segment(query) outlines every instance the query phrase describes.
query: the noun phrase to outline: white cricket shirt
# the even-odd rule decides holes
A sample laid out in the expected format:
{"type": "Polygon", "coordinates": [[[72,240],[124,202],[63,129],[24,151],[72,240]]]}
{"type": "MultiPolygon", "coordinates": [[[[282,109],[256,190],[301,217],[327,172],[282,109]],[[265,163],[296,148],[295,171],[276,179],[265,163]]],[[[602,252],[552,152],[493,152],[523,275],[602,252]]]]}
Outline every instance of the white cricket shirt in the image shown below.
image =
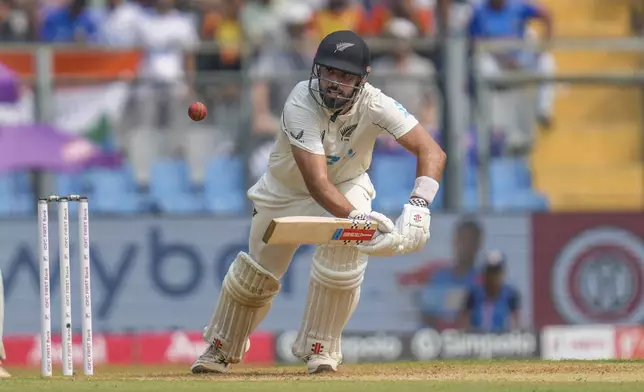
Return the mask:
{"type": "Polygon", "coordinates": [[[307,81],[299,82],[292,90],[285,104],[281,118],[281,128],[270,155],[267,171],[248,192],[249,199],[261,205],[278,207],[288,205],[291,201],[304,199],[310,196],[300,171],[294,159],[291,149],[291,144],[312,153],[326,156],[329,181],[336,185],[346,182],[353,181],[365,187],[372,197],[375,197],[375,192],[366,172],[370,165],[375,142],[377,137],[386,132],[398,139],[418,124],[418,120],[396,101],[368,83],[364,87],[358,99],[348,113],[338,116],[335,122],[331,122],[331,112],[318,105],[310,94],[307,81]]]}

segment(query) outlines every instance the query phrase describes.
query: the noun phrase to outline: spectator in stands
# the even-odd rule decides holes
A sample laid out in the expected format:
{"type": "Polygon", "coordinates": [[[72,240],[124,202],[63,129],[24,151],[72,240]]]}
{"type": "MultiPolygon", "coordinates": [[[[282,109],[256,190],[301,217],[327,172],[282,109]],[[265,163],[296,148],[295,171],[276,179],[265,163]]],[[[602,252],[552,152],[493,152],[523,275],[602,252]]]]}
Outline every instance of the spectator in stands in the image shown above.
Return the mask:
{"type": "Polygon", "coordinates": [[[140,82],[135,92],[135,105],[132,114],[136,122],[131,147],[137,151],[129,156],[136,169],[135,173],[140,185],[147,185],[150,166],[157,154],[168,155],[177,154],[180,149],[188,119],[186,110],[189,100],[194,98],[191,88],[192,84],[190,79],[194,73],[194,52],[200,43],[192,17],[175,9],[175,0],[157,0],[155,8],[146,14],[139,26],[138,43],[145,48],[145,55],[139,72],[140,82]],[[164,134],[158,135],[160,130],[168,131],[164,134]],[[161,145],[153,145],[158,141],[161,145]]]}
{"type": "Polygon", "coordinates": [[[23,42],[31,40],[33,36],[32,34],[33,30],[32,24],[33,20],[25,9],[16,7],[14,0],[0,0],[0,42],[23,42]]]}
{"type": "Polygon", "coordinates": [[[207,13],[204,17],[201,32],[202,39],[205,41],[215,41],[219,46],[219,50],[218,55],[211,58],[209,68],[212,70],[241,70],[241,49],[244,38],[244,34],[240,18],[242,5],[242,0],[223,0],[212,10],[207,13]]]}
{"type": "Polygon", "coordinates": [[[642,35],[644,32],[644,0],[630,0],[630,9],[631,29],[633,34],[638,35],[642,35]]]}
{"type": "Polygon", "coordinates": [[[282,2],[271,0],[251,0],[246,2],[241,11],[240,17],[244,34],[248,43],[256,47],[264,46],[282,40],[280,19],[276,16],[279,11],[279,6],[282,2]]]}
{"type": "Polygon", "coordinates": [[[460,327],[472,331],[493,333],[506,332],[519,328],[519,317],[520,299],[519,294],[515,287],[505,282],[506,256],[500,251],[496,250],[485,254],[483,274],[481,282],[476,282],[470,286],[459,317],[460,327]]]}
{"type": "Polygon", "coordinates": [[[250,69],[250,75],[253,81],[252,93],[253,115],[253,132],[257,134],[274,134],[279,127],[279,117],[284,103],[293,86],[298,82],[305,79],[310,71],[313,59],[315,48],[309,38],[309,23],[313,15],[311,8],[303,3],[296,3],[281,12],[281,15],[277,16],[283,24],[288,38],[286,45],[267,49],[260,55],[257,61],[250,69]]]}
{"type": "MultiPolygon", "coordinates": [[[[258,145],[269,146],[273,144],[273,137],[279,129],[279,119],[283,105],[294,85],[308,77],[317,45],[311,38],[310,22],[314,11],[304,3],[295,3],[281,11],[277,16],[283,25],[288,38],[284,46],[270,47],[261,53],[257,61],[250,69],[250,75],[253,81],[251,94],[252,106],[252,129],[254,136],[254,142],[258,145]]],[[[255,164],[251,166],[252,172],[258,175],[262,174],[268,159],[267,155],[254,157],[255,164]]],[[[271,149],[263,150],[268,155],[271,149]]]]}
{"type": "Polygon", "coordinates": [[[417,54],[412,47],[412,40],[419,37],[419,32],[415,24],[407,19],[397,17],[390,20],[384,30],[384,37],[392,39],[394,49],[388,54],[374,61],[372,77],[374,83],[384,92],[401,103],[410,113],[414,114],[428,131],[434,132],[437,127],[436,117],[438,96],[433,78],[436,72],[434,65],[427,59],[417,54]]]}
{"type": "Polygon", "coordinates": [[[447,328],[452,328],[458,326],[458,315],[467,292],[467,288],[473,284],[478,277],[478,273],[475,264],[478,253],[482,243],[483,234],[479,222],[467,216],[457,223],[453,237],[454,262],[432,260],[427,265],[398,277],[400,286],[419,286],[423,287],[419,297],[422,325],[440,330],[447,328]]]}
{"type": "Polygon", "coordinates": [[[434,33],[434,19],[432,9],[428,6],[420,6],[416,0],[384,0],[374,5],[371,16],[372,18],[373,34],[378,35],[382,35],[387,33],[388,26],[393,19],[401,18],[410,21],[415,27],[418,32],[417,36],[425,36],[434,33]]]}
{"type": "Polygon", "coordinates": [[[88,43],[95,42],[98,37],[98,22],[95,15],[87,6],[87,0],[72,0],[70,4],[57,7],[52,9],[45,15],[40,32],[40,39],[45,42],[88,43]]]}
{"type": "MultiPolygon", "coordinates": [[[[543,8],[527,0],[483,0],[474,7],[469,26],[470,37],[474,40],[497,39],[525,39],[530,38],[527,26],[528,22],[534,19],[541,20],[545,27],[545,40],[549,39],[552,35],[552,21],[549,13],[543,8]]],[[[485,75],[497,74],[506,70],[517,70],[522,69],[536,71],[548,76],[553,75],[555,70],[554,59],[550,53],[535,52],[528,50],[511,50],[506,52],[482,53],[476,60],[478,71],[485,75]]],[[[543,84],[540,89],[537,101],[537,120],[546,128],[550,126],[554,100],[554,86],[550,84],[543,84]]],[[[526,129],[525,122],[520,119],[513,119],[505,126],[512,129],[505,129],[509,134],[508,142],[521,149],[531,142],[532,129],[526,129]]],[[[498,104],[501,115],[509,115],[520,112],[519,107],[514,107],[517,103],[522,104],[524,95],[519,96],[512,94],[498,104]]]]}
{"type": "Polygon", "coordinates": [[[138,44],[137,40],[139,36],[138,30],[146,17],[146,12],[142,5],[136,1],[118,0],[107,0],[105,8],[100,13],[101,17],[101,21],[99,29],[99,42],[117,47],[132,47],[138,44]]]}
{"type": "Polygon", "coordinates": [[[363,36],[370,35],[372,32],[371,21],[369,16],[361,4],[352,2],[351,0],[326,0],[326,6],[315,13],[313,20],[313,25],[317,35],[320,40],[324,37],[332,32],[340,30],[351,30],[363,36]]]}

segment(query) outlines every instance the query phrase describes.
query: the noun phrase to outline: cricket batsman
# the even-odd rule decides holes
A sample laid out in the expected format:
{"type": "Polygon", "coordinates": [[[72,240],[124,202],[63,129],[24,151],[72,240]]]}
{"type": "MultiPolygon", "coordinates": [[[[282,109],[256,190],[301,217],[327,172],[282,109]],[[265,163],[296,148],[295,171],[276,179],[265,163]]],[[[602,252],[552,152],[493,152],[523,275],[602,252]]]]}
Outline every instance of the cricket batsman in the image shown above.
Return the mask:
{"type": "Polygon", "coordinates": [[[0,270],[0,378],[10,377],[10,375],[3,366],[3,362],[6,358],[6,354],[3,343],[2,339],[3,335],[4,311],[4,297],[3,278],[0,270]]]}
{"type": "Polygon", "coordinates": [[[241,361],[250,344],[249,335],[264,319],[280,289],[280,281],[299,246],[265,244],[261,239],[273,218],[290,216],[329,216],[378,222],[378,231],[372,240],[357,246],[317,246],[313,256],[307,300],[298,335],[292,349],[294,355],[307,363],[309,374],[335,370],[342,361],[341,333],[357,307],[368,255],[383,257],[420,251],[430,236],[430,206],[437,192],[447,156],[416,119],[397,102],[366,82],[370,72],[370,51],[365,41],[352,31],[336,31],[325,37],[318,47],[309,80],[298,83],[289,95],[281,116],[281,129],[270,156],[267,172],[246,193],[254,205],[249,241],[249,253],[239,252],[223,280],[222,289],[213,315],[203,337],[210,345],[191,367],[192,373],[225,373],[234,364],[241,361]],[[389,134],[417,157],[416,181],[409,198],[395,222],[370,207],[376,193],[367,173],[371,161],[375,140],[380,134],[389,134]]]}

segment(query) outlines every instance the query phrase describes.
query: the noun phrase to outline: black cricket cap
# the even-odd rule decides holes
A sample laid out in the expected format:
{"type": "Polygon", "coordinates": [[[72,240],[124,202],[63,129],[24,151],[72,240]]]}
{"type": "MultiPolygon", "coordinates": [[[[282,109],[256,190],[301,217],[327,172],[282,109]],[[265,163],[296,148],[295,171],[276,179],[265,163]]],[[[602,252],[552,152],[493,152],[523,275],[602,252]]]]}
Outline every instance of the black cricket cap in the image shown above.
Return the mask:
{"type": "Polygon", "coordinates": [[[371,69],[371,56],[370,51],[365,41],[353,31],[347,30],[340,30],[329,34],[320,42],[314,61],[315,64],[332,68],[356,75],[364,76],[370,73],[371,69]]]}

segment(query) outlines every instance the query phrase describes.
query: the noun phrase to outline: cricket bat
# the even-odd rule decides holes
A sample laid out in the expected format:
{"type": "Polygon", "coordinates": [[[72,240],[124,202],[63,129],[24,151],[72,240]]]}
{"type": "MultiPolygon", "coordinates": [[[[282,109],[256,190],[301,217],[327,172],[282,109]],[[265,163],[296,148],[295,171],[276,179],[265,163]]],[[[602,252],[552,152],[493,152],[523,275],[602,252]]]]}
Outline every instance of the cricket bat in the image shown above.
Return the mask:
{"type": "Polygon", "coordinates": [[[295,216],[273,219],[266,231],[263,237],[263,241],[267,244],[314,244],[357,245],[372,239],[377,229],[377,222],[327,217],[295,216]]]}

